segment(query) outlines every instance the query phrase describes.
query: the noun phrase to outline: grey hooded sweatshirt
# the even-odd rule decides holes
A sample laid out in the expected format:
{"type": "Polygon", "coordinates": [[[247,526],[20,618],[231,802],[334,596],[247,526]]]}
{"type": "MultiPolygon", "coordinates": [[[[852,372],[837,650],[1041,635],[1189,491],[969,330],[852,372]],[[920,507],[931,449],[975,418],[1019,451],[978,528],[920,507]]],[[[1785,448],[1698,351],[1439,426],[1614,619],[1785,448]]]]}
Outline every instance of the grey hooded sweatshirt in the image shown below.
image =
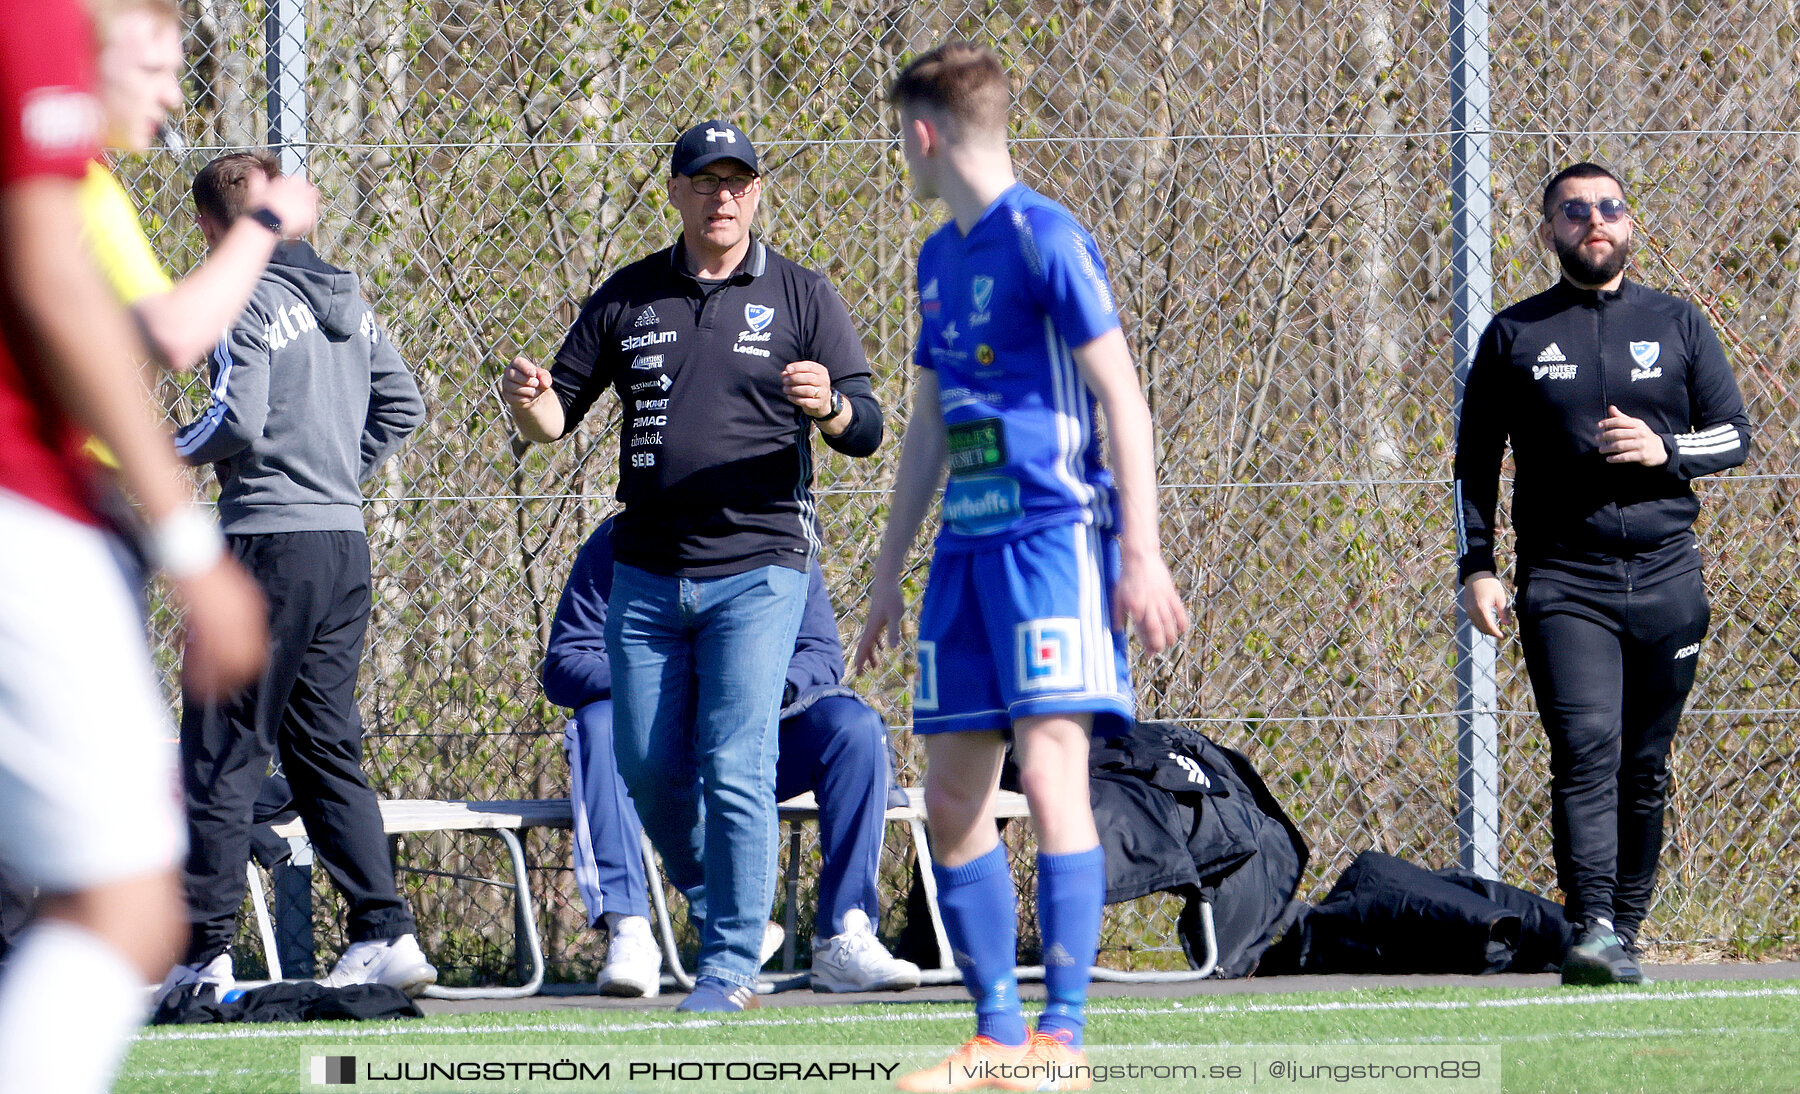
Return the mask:
{"type": "Polygon", "coordinates": [[[279,244],[242,314],[212,353],[212,403],[201,417],[177,431],[177,452],[191,464],[214,464],[220,485],[220,521],[226,534],[363,530],[361,485],[424,419],[423,401],[415,381],[360,294],[357,275],[325,264],[306,243],[279,244]]]}

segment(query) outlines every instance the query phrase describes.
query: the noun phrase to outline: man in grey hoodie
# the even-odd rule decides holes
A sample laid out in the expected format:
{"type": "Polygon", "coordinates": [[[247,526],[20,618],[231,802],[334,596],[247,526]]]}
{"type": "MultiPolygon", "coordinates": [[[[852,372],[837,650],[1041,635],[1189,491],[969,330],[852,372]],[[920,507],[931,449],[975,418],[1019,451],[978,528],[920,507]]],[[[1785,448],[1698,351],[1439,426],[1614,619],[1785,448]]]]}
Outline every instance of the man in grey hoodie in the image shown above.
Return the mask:
{"type": "MultiPolygon", "coordinates": [[[[324,263],[305,242],[279,243],[247,306],[212,354],[212,405],[176,435],[177,450],[190,464],[214,464],[220,486],[220,517],[230,550],[258,580],[270,605],[271,658],[260,682],[231,703],[205,704],[185,696],[180,747],[191,844],[184,873],[192,930],[186,962],[171,973],[166,988],[228,991],[232,982],[230,945],[244,893],[253,803],[272,756],[279,758],[310,839],[348,905],[348,947],[326,984],[387,983],[415,995],[437,978],[414,939],[415,922],[398,892],[376,797],[361,768],[362,724],[354,691],[371,603],[370,561],[360,487],[424,419],[424,406],[417,385],[360,294],[357,275],[324,263]]],[[[199,224],[211,248],[242,215],[282,235],[273,213],[243,208],[256,181],[280,176],[273,157],[239,153],[214,159],[193,181],[199,224]]]]}

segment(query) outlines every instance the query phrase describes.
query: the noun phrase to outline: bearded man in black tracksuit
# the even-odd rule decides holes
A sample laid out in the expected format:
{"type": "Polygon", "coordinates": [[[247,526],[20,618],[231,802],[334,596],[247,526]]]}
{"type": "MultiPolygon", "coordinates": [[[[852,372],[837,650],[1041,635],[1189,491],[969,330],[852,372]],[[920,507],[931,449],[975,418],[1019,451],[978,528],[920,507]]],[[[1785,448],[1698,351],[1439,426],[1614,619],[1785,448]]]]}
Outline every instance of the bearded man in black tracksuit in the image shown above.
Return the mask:
{"type": "Polygon", "coordinates": [[[1458,429],[1454,476],[1459,510],[1459,576],[1468,613],[1479,630],[1498,638],[1508,615],[1505,587],[1495,573],[1493,524],[1503,450],[1510,439],[1516,469],[1512,505],[1517,557],[1517,610],[1527,669],[1551,746],[1552,829],[1558,877],[1577,936],[1562,971],[1564,983],[1642,983],[1637,936],[1650,904],[1661,843],[1670,747],[1710,620],[1693,522],[1700,508],[1690,480],[1740,465],[1746,458],[1751,426],[1718,338],[1696,305],[1623,279],[1633,224],[1619,179],[1602,167],[1582,162],[1557,173],[1545,188],[1539,238],[1558,255],[1564,276],[1554,287],[1500,312],[1485,331],[1467,378],[1458,429]]]}

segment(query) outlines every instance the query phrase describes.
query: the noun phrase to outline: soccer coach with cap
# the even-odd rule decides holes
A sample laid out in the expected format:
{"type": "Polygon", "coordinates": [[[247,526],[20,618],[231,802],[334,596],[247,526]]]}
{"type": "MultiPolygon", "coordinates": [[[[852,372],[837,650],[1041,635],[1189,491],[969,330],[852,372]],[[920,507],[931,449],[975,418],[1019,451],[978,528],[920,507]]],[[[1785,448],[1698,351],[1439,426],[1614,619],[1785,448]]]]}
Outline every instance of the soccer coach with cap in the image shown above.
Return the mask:
{"type": "Polygon", "coordinates": [[[503,372],[501,396],[521,435],[536,443],[555,441],[580,422],[604,388],[612,387],[622,406],[614,575],[606,635],[614,678],[615,746],[622,775],[672,882],[686,894],[701,934],[697,981],[679,1010],[718,1011],[754,1007],[760,944],[773,899],[778,841],[774,794],[780,708],[787,664],[805,606],[809,566],[822,549],[811,488],[814,428],[832,449],[859,458],[875,452],[884,430],[861,343],[844,303],[823,276],[773,252],[750,230],[764,184],[752,143],[736,125],[713,119],[690,128],[674,143],[667,193],[683,224],[677,243],[618,270],[587,301],[548,371],[519,356],[503,372]]]}

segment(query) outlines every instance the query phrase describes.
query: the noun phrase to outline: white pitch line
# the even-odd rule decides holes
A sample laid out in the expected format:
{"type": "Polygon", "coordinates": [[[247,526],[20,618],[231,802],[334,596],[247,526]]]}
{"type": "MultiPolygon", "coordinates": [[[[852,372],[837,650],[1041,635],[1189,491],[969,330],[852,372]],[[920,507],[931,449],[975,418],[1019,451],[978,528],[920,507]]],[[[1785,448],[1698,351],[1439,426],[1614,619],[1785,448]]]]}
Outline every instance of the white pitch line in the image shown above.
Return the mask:
{"type": "MultiPolygon", "coordinates": [[[[1488,1045],[1575,1040],[1622,1040],[1700,1035],[1726,1038],[1751,1034],[1762,1035],[1792,1034],[1795,1027],[1734,1027],[1603,1030],[1576,1030],[1514,1035],[1424,1035],[1400,1038],[1385,1037],[1313,1039],[1304,1042],[1307,1047],[1399,1046],[1440,1044],[1450,1046],[1469,1044],[1488,1045]]],[[[1165,1050],[1223,1047],[1241,1048],[1274,1046],[1233,1045],[1221,1046],[1190,1042],[1153,1042],[1133,1042],[1128,1048],[1165,1050]]]]}
{"type": "MultiPolygon", "coordinates": [[[[954,1005],[917,1013],[722,1020],[678,1020],[626,1023],[537,1023],[519,1026],[421,1026],[392,1022],[346,1029],[246,1030],[144,1030],[137,1037],[140,1042],[263,1039],[312,1040],[320,1043],[396,1035],[443,1037],[504,1035],[510,1033],[621,1033],[672,1029],[737,1028],[769,1028],[867,1023],[966,1020],[973,1013],[972,1006],[954,1005]]],[[[1643,992],[1581,992],[1469,1001],[1407,1000],[1294,1004],[1191,1005],[1174,1000],[1165,1008],[1089,1006],[1089,1015],[1222,1015],[1292,1013],[1380,1012],[1476,1010],[1500,1008],[1645,1004],[1716,999],[1800,998],[1800,988],[1768,988],[1643,992]]]]}
{"type": "MultiPolygon", "coordinates": [[[[1402,1000],[1375,1002],[1340,1002],[1305,1004],[1250,1004],[1236,1007],[1214,1004],[1187,1006],[1181,1001],[1173,1002],[1173,1009],[1185,1014],[1290,1013],[1323,1013],[1349,1011],[1463,1010],[1541,1006],[1610,1005],[1633,1003],[1655,1003],[1716,998],[1745,999],[1780,997],[1800,997],[1800,988],[1771,988],[1711,991],[1611,992],[1566,993],[1485,1000],[1457,1001],[1402,1000]]],[[[1132,1013],[1123,1010],[1112,1013],[1132,1013]]]]}

